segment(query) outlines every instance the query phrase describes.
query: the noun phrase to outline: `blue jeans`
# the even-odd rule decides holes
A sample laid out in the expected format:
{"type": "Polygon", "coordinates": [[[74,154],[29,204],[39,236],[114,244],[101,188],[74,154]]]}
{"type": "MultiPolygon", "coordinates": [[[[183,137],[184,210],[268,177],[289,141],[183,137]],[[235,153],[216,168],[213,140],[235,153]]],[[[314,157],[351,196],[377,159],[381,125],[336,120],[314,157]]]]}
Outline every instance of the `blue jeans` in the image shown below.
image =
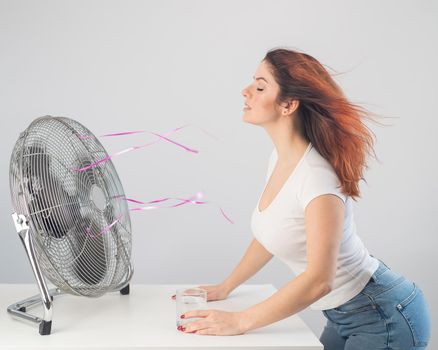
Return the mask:
{"type": "Polygon", "coordinates": [[[323,314],[327,319],[327,323],[320,338],[325,350],[344,350],[405,349],[426,349],[430,336],[430,316],[427,304],[422,291],[415,283],[394,272],[380,261],[378,268],[362,291],[347,302],[333,309],[323,310],[323,314]]]}

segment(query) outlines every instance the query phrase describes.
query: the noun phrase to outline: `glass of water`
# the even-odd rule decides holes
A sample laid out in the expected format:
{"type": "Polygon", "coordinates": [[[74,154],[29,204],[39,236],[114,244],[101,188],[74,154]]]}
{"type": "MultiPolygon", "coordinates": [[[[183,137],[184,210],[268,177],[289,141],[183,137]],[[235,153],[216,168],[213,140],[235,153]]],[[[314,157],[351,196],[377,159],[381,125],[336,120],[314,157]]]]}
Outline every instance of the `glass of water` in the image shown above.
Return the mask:
{"type": "Polygon", "coordinates": [[[181,319],[181,315],[189,311],[196,310],[201,310],[206,309],[207,299],[207,294],[206,290],[195,287],[190,288],[184,288],[176,290],[176,321],[177,327],[187,323],[193,322],[200,319],[200,318],[181,319]]]}

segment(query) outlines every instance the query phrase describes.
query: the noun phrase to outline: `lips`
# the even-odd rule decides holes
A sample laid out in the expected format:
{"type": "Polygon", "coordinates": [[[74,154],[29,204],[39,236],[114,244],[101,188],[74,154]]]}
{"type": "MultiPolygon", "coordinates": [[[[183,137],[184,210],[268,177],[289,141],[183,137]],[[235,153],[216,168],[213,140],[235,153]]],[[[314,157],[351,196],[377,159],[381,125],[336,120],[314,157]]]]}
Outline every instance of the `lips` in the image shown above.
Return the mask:
{"type": "Polygon", "coordinates": [[[252,108],[246,103],[244,105],[245,108],[250,109],[252,108]]]}

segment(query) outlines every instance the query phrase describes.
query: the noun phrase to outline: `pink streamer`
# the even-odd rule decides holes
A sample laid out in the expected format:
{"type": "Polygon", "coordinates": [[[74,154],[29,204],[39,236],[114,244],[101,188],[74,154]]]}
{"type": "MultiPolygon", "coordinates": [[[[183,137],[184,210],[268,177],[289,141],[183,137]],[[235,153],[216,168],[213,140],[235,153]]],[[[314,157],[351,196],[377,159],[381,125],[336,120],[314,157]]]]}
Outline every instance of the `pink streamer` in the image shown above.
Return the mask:
{"type": "MultiPolygon", "coordinates": [[[[139,131],[134,131],[122,132],[106,134],[98,136],[99,137],[109,137],[122,136],[135,134],[146,133],[151,133],[150,131],[144,130],[137,130],[139,131]]],[[[218,139],[218,138],[204,129],[200,128],[199,127],[192,124],[186,124],[186,125],[179,127],[168,132],[163,135],[166,135],[178,131],[189,126],[198,128],[209,136],[213,138],[218,139]]],[[[89,136],[78,136],[82,139],[95,138],[95,137],[96,136],[93,135],[89,136]]],[[[156,142],[160,140],[155,141],[156,142]]]]}
{"type": "Polygon", "coordinates": [[[99,233],[100,234],[93,234],[91,231],[90,227],[88,227],[86,228],[86,232],[89,236],[93,237],[97,237],[102,235],[109,231],[116,223],[120,221],[120,219],[124,216],[122,215],[121,215],[115,219],[110,225],[108,225],[102,229],[99,233]]]}
{"type": "MultiPolygon", "coordinates": [[[[151,145],[157,142],[161,139],[174,144],[190,152],[198,153],[198,151],[190,148],[168,138],[164,136],[150,131],[141,130],[139,131],[135,131],[121,132],[102,135],[99,137],[112,137],[129,135],[143,133],[149,133],[154,135],[158,137],[158,139],[152,142],[142,145],[138,146],[134,146],[107,156],[87,166],[77,169],[71,169],[78,172],[86,170],[96,166],[101,163],[109,160],[116,156],[132,151],[141,149],[151,145]]],[[[188,124],[172,130],[163,135],[168,135],[180,130],[186,127],[194,125],[188,124]]],[[[204,130],[205,129],[200,128],[203,132],[212,137],[217,139],[216,137],[204,130]]],[[[83,139],[93,138],[95,136],[79,136],[83,139]]]]}
{"type": "MultiPolygon", "coordinates": [[[[162,140],[172,143],[190,152],[198,153],[198,151],[190,148],[168,138],[164,135],[168,135],[178,131],[186,127],[194,125],[188,124],[167,132],[163,135],[156,133],[144,130],[113,133],[101,135],[100,137],[114,137],[130,135],[134,134],[147,133],[157,136],[155,141],[139,146],[134,146],[107,156],[87,166],[77,169],[71,169],[75,171],[83,171],[91,168],[114,157],[134,150],[138,150],[154,144],[155,143],[162,140]]],[[[160,206],[147,206],[132,208],[128,210],[133,211],[139,211],[166,208],[172,208],[189,203],[196,204],[205,204],[209,202],[194,200],[202,197],[202,192],[198,192],[196,195],[188,199],[180,198],[175,198],[169,197],[148,202],[144,202],[122,196],[118,196],[113,198],[122,198],[129,202],[145,205],[162,202],[172,199],[176,199],[181,201],[180,203],[170,206],[158,207],[160,206]]],[[[89,236],[94,237],[105,234],[107,232],[122,219],[123,214],[115,219],[112,223],[103,228],[98,234],[92,234],[90,226],[85,230],[89,236]]],[[[222,214],[230,223],[235,224],[225,213],[222,208],[219,207],[222,214]]],[[[95,138],[93,134],[92,136],[80,136],[81,139],[95,138]]],[[[203,129],[199,128],[210,137],[217,138],[203,129]]]]}
{"type": "MultiPolygon", "coordinates": [[[[146,202],[139,201],[131,198],[127,198],[124,196],[117,196],[112,198],[121,198],[129,202],[146,205],[147,204],[157,203],[166,201],[172,199],[176,199],[181,201],[180,203],[170,206],[147,206],[132,208],[128,209],[131,211],[139,211],[156,209],[167,208],[172,208],[189,203],[196,204],[203,204],[210,203],[206,201],[193,200],[202,198],[203,194],[202,192],[198,192],[195,196],[190,197],[189,199],[175,197],[169,197],[146,202]]],[[[110,224],[105,227],[97,234],[92,234],[90,228],[86,229],[87,234],[92,237],[96,237],[104,234],[110,230],[116,223],[120,221],[123,215],[121,215],[110,224]]],[[[219,208],[222,214],[231,224],[235,224],[225,213],[222,208],[219,208]]]]}

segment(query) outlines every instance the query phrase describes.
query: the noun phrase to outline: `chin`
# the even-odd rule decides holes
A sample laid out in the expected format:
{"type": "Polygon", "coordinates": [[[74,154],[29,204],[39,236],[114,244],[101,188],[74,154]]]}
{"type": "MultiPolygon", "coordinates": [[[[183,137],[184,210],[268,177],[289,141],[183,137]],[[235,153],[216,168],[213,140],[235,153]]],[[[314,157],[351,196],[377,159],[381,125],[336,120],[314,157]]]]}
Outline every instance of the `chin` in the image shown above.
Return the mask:
{"type": "Polygon", "coordinates": [[[248,123],[253,124],[253,122],[249,119],[251,118],[249,118],[245,115],[244,114],[243,118],[242,118],[245,123],[248,123]]]}
{"type": "Polygon", "coordinates": [[[245,113],[243,116],[243,121],[247,123],[255,125],[259,125],[261,124],[260,121],[258,121],[253,118],[252,118],[245,113]]]}
{"type": "Polygon", "coordinates": [[[248,112],[244,112],[243,117],[242,116],[243,121],[248,123],[252,123],[251,121],[251,117],[249,115],[248,117],[248,112]]]}

